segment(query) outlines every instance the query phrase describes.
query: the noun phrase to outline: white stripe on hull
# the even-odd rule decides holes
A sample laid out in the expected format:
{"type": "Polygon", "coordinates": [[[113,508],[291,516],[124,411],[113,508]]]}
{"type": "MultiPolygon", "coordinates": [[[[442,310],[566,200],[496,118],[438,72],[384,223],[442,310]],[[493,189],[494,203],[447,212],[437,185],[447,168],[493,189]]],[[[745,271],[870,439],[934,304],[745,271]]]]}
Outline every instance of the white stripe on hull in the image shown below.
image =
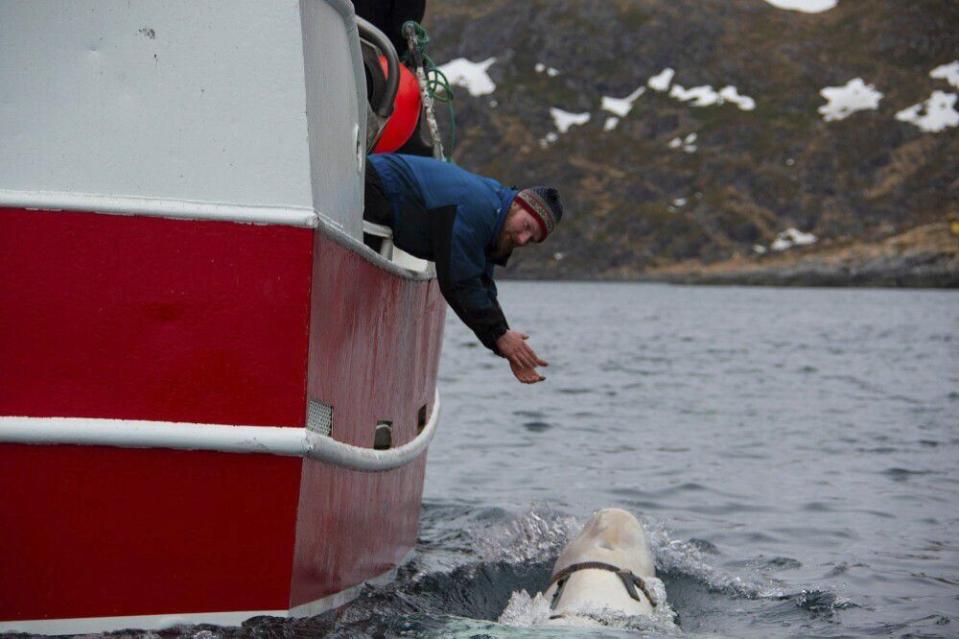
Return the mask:
{"type": "Polygon", "coordinates": [[[440,409],[438,390],[435,395],[433,410],[428,422],[416,438],[400,447],[386,450],[377,450],[342,443],[300,427],[273,427],[109,419],[54,417],[45,418],[8,416],[0,417],[0,443],[40,445],[80,445],[128,448],[160,448],[180,450],[200,450],[230,453],[248,453],[306,457],[342,467],[369,472],[388,471],[408,464],[424,453],[435,433],[440,409]]]}
{"type": "MultiPolygon", "coordinates": [[[[218,221],[313,228],[318,227],[320,215],[308,208],[291,206],[277,207],[242,204],[219,203],[120,196],[109,196],[69,192],[13,191],[0,189],[0,207],[45,211],[76,211],[122,215],[137,215],[177,219],[218,221]]],[[[339,227],[334,221],[325,218],[327,224],[339,227]]]]}

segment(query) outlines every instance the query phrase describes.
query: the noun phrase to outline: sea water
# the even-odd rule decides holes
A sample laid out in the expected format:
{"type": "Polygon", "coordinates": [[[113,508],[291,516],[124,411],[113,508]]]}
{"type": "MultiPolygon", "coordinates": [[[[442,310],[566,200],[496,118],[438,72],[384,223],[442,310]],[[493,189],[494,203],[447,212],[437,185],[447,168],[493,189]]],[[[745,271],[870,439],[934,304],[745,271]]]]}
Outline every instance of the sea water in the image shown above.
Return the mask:
{"type": "Polygon", "coordinates": [[[530,334],[529,344],[549,363],[545,382],[528,387],[513,380],[505,361],[487,352],[451,313],[448,317],[439,383],[443,406],[440,429],[429,451],[420,537],[414,557],[391,585],[366,588],[356,601],[337,611],[302,621],[255,620],[238,629],[184,628],[185,636],[269,636],[539,638],[550,637],[956,637],[959,632],[959,297],[952,291],[679,287],[648,284],[505,282],[499,298],[513,328],[530,334]],[[618,619],[607,628],[551,628],[531,596],[546,586],[551,567],[563,544],[596,509],[609,506],[627,508],[645,523],[675,621],[618,619]]]}

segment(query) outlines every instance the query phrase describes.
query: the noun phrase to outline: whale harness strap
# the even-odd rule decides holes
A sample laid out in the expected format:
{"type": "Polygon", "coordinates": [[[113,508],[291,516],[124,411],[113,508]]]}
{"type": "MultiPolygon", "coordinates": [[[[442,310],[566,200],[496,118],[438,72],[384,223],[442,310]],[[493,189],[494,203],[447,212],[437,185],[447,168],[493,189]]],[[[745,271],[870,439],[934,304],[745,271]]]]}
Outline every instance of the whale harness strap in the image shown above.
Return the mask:
{"type": "Polygon", "coordinates": [[[637,601],[642,601],[637,590],[637,586],[654,609],[658,605],[642,578],[627,570],[623,570],[614,565],[596,561],[590,561],[573,564],[556,573],[552,578],[547,589],[554,584],[559,584],[552,598],[550,609],[555,609],[569,577],[575,572],[590,569],[597,569],[609,571],[618,575],[631,598],[637,601]]]}

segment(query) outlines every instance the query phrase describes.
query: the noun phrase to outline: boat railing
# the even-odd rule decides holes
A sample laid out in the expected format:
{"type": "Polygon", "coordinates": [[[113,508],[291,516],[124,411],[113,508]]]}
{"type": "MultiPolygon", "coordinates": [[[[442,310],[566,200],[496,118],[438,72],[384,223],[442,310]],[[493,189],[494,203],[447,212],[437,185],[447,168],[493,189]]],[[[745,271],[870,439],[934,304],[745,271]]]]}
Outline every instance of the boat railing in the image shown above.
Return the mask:
{"type": "Polygon", "coordinates": [[[347,444],[303,427],[226,425],[115,419],[73,418],[0,417],[0,443],[47,445],[103,446],[125,448],[151,448],[212,451],[230,453],[263,454],[303,457],[358,471],[369,472],[384,472],[409,464],[425,452],[436,431],[440,407],[439,395],[436,391],[431,415],[416,437],[404,445],[383,450],[347,444]]]}
{"type": "Polygon", "coordinates": [[[430,262],[413,256],[399,248],[393,243],[393,232],[388,226],[377,224],[364,220],[363,225],[363,232],[365,236],[370,236],[379,240],[379,247],[378,254],[385,259],[409,272],[426,274],[431,272],[430,262]]]}

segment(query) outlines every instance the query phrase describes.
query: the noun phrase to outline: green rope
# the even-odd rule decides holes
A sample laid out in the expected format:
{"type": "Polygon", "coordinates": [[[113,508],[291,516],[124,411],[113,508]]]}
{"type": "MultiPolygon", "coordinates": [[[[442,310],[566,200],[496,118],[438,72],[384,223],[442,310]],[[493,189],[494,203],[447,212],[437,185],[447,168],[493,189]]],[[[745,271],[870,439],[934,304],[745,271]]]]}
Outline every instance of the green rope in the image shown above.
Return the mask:
{"type": "MultiPolygon", "coordinates": [[[[449,112],[451,131],[451,139],[447,156],[447,161],[452,161],[451,157],[456,144],[456,131],[455,114],[453,105],[454,93],[450,84],[444,73],[440,70],[427,53],[430,43],[428,31],[415,21],[407,21],[403,26],[403,32],[409,24],[415,33],[416,48],[423,61],[427,92],[434,101],[446,104],[449,112]]],[[[409,62],[412,55],[412,51],[408,50],[402,55],[404,62],[409,62]]]]}

